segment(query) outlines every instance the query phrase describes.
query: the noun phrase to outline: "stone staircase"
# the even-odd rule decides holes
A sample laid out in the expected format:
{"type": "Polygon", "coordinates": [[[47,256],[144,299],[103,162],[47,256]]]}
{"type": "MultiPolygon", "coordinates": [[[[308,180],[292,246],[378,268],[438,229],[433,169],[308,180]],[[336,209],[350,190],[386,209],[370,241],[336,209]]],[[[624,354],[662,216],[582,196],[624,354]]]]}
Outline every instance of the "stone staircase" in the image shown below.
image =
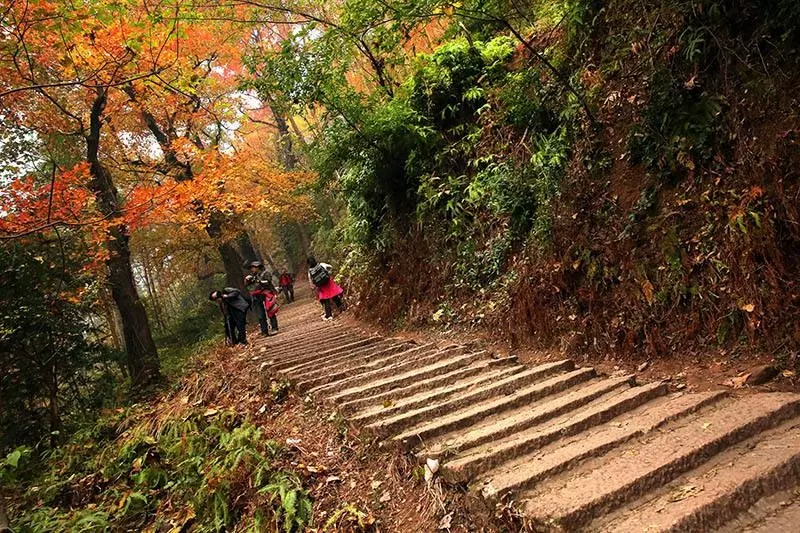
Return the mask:
{"type": "Polygon", "coordinates": [[[301,393],[340,411],[352,424],[402,448],[422,461],[438,459],[443,480],[467,486],[471,495],[491,506],[510,495],[537,530],[607,532],[717,531],[800,532],[800,395],[781,393],[732,395],[725,392],[671,393],[666,383],[637,383],[635,375],[607,377],[567,360],[532,366],[522,364],[514,357],[500,357],[473,345],[437,345],[371,335],[335,321],[323,323],[319,304],[303,302],[287,307],[281,317],[287,331],[263,341],[270,372],[290,380],[301,393]]]}

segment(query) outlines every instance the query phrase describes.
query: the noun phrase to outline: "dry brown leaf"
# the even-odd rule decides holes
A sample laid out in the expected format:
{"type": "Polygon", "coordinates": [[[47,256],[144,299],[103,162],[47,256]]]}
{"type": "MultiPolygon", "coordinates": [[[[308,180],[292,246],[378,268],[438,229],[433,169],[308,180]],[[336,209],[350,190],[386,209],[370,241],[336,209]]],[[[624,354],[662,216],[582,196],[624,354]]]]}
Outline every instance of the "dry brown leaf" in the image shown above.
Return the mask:
{"type": "Polygon", "coordinates": [[[725,385],[735,389],[738,389],[743,387],[748,379],[752,373],[747,373],[730,379],[724,383],[725,385]]]}
{"type": "Polygon", "coordinates": [[[668,499],[671,502],[677,502],[693,496],[697,494],[703,490],[702,487],[698,487],[694,485],[686,485],[678,489],[671,494],[668,499]]]}

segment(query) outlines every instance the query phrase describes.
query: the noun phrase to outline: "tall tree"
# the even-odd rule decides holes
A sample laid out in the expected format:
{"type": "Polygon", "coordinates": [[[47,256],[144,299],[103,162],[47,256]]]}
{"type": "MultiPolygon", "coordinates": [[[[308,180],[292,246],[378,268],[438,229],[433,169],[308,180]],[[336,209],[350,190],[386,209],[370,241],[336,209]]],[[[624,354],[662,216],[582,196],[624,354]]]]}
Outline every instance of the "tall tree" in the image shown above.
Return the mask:
{"type": "MultiPolygon", "coordinates": [[[[158,21],[166,14],[157,10],[131,9],[138,6],[130,2],[125,5],[91,0],[76,6],[70,2],[28,0],[12,2],[3,14],[2,31],[5,37],[0,43],[0,113],[43,139],[56,135],[65,135],[84,144],[87,179],[82,185],[92,193],[99,223],[94,228],[106,251],[104,259],[112,295],[121,318],[129,375],[136,385],[146,385],[159,377],[159,361],[145,310],[139,299],[131,266],[128,229],[123,218],[123,205],[111,173],[103,160],[107,138],[105,128],[120,110],[118,103],[111,101],[112,92],[135,81],[157,76],[180,51],[168,47],[175,39],[177,21],[158,21]]],[[[57,219],[52,209],[56,181],[64,177],[56,169],[52,176],[47,213],[38,213],[39,219],[18,229],[20,233],[44,230],[67,221],[57,219]]],[[[73,206],[61,205],[68,210],[73,206]]]]}

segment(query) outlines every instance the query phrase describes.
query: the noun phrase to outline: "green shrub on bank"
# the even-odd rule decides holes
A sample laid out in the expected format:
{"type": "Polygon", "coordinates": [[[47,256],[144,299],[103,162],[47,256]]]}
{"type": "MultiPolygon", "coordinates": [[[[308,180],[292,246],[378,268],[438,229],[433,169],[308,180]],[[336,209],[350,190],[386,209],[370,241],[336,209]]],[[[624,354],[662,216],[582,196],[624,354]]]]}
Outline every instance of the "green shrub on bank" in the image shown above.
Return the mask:
{"type": "Polygon", "coordinates": [[[136,409],[126,417],[122,412],[76,435],[70,443],[42,457],[41,474],[26,482],[26,490],[21,499],[26,505],[19,509],[14,521],[18,532],[136,530],[146,527],[182,526],[191,521],[195,531],[217,532],[239,527],[252,527],[254,531],[301,531],[312,522],[312,502],[297,475],[278,466],[286,451],[279,443],[265,438],[259,428],[228,411],[188,411],[157,423],[148,421],[153,412],[136,409]]]}

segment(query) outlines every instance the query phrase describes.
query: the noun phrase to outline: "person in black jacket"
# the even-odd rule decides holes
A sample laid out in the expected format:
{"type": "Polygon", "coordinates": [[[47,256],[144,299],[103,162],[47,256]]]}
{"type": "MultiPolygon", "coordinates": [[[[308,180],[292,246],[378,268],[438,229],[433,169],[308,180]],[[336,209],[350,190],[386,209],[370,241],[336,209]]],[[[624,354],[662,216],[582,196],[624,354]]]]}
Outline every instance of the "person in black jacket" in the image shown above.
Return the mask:
{"type": "Polygon", "coordinates": [[[251,304],[238,289],[228,287],[221,290],[210,292],[209,299],[218,303],[225,319],[226,337],[232,345],[247,345],[246,334],[246,313],[251,304]]]}

